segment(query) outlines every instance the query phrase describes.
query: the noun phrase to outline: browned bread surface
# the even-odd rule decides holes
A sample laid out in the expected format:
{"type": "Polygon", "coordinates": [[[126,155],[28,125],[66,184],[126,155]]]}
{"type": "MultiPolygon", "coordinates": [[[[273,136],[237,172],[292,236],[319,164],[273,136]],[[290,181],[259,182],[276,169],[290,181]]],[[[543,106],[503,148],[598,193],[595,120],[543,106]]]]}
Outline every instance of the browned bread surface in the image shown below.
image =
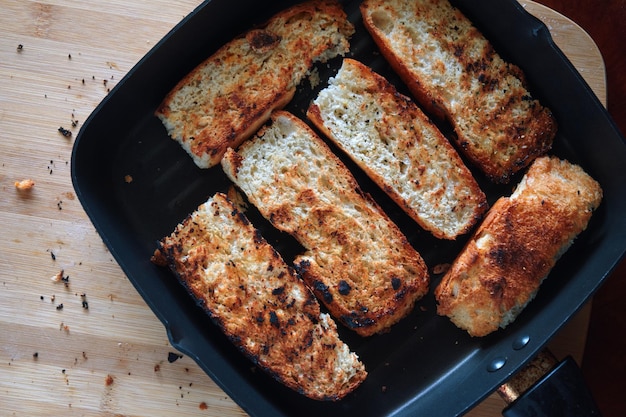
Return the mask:
{"type": "Polygon", "coordinates": [[[510,324],[535,295],[542,281],[548,274],[558,259],[572,244],[576,236],[586,228],[593,212],[601,202],[603,192],[598,184],[578,166],[554,157],[541,157],[536,159],[512,195],[498,200],[492,207],[482,223],[435,290],[439,314],[448,316],[459,327],[466,330],[473,336],[483,336],[510,324]]]}
{"type": "Polygon", "coordinates": [[[324,62],[337,55],[342,55],[350,49],[348,39],[354,29],[338,3],[330,0],[314,0],[294,6],[277,14],[261,27],[253,29],[229,42],[193,70],[177,84],[165,98],[156,112],[171,137],[180,143],[200,168],[207,168],[218,164],[227,147],[234,147],[253,134],[268,118],[273,109],[282,108],[291,100],[297,86],[316,61],[324,62]]]}
{"type": "Polygon", "coordinates": [[[175,228],[172,234],[162,239],[153,259],[158,264],[167,264],[188,290],[235,345],[259,366],[285,385],[311,398],[318,400],[338,400],[354,390],[365,378],[367,374],[363,365],[340,339],[334,322],[328,314],[320,313],[319,303],[295,272],[265,240],[241,212],[222,194],[217,193],[175,228]]]}
{"type": "Polygon", "coordinates": [[[557,125],[551,112],[532,97],[525,84],[524,75],[519,67],[504,61],[495,51],[489,42],[458,9],[451,6],[447,0],[366,0],[360,5],[364,23],[385,57],[421,104],[431,113],[450,122],[454,129],[458,148],[493,181],[506,183],[514,173],[527,166],[536,157],[544,154],[551,148],[557,125]]]}
{"type": "Polygon", "coordinates": [[[301,120],[286,111],[273,112],[271,123],[262,128],[255,137],[241,145],[237,151],[229,149],[222,160],[224,171],[258,209],[275,227],[293,235],[307,251],[296,258],[295,263],[303,278],[335,318],[364,337],[384,331],[409,313],[417,300],[428,291],[428,270],[421,257],[412,247],[398,228],[372,199],[361,191],[353,176],[322,140],[301,120]]]}
{"type": "Polygon", "coordinates": [[[401,94],[384,78],[360,62],[346,58],[336,76],[329,80],[329,86],[321,91],[308,109],[307,116],[319,129],[344,151],[408,214],[421,226],[438,238],[453,239],[469,231],[488,208],[485,195],[453,147],[439,130],[409,98],[401,94]]]}

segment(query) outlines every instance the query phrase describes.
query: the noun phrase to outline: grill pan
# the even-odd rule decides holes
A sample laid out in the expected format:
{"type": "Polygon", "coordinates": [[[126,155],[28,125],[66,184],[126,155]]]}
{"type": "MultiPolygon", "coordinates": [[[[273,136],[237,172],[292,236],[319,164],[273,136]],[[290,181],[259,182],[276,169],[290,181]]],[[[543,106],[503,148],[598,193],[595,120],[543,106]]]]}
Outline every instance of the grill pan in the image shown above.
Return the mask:
{"type": "MultiPolygon", "coordinates": [[[[547,28],[513,0],[467,0],[454,2],[490,40],[503,58],[520,66],[526,74],[532,93],[554,112],[560,127],[551,153],[581,165],[603,187],[604,199],[587,228],[559,261],[535,298],[511,326],[483,338],[472,338],[449,322],[448,318],[438,316],[432,291],[418,303],[413,312],[386,334],[364,339],[345,329],[339,329],[344,340],[357,352],[369,371],[368,379],[352,394],[337,403],[312,401],[286,388],[261,372],[253,372],[253,365],[225,338],[169,272],[149,262],[157,241],[210,196],[231,186],[219,167],[200,171],[177,143],[169,139],[153,112],[167,92],[189,71],[227,41],[293,3],[285,1],[217,0],[204,2],[177,25],[116,86],[89,117],[76,138],[72,156],[72,179],[78,198],[106,245],[144,300],[163,323],[173,346],[190,357],[251,416],[375,415],[380,416],[451,416],[465,413],[501,385],[535,356],[561,327],[584,305],[620,261],[626,249],[626,196],[626,143],[601,103],[551,39],[547,28]]],[[[468,237],[453,242],[437,240],[422,230],[342,155],[363,189],[371,194],[403,231],[430,267],[452,262],[468,237]]],[[[350,54],[386,77],[406,94],[406,89],[384,61],[360,21],[359,1],[341,2],[356,28],[350,54]]],[[[340,67],[341,59],[317,66],[322,82],[313,89],[305,79],[287,109],[302,118],[310,101],[340,67]]],[[[295,254],[293,240],[271,228],[253,208],[248,216],[264,236],[289,262],[295,254]]],[[[491,205],[499,196],[510,194],[521,173],[506,186],[492,184],[472,168],[491,205]]],[[[431,289],[437,285],[441,276],[432,274],[431,289]]]]}

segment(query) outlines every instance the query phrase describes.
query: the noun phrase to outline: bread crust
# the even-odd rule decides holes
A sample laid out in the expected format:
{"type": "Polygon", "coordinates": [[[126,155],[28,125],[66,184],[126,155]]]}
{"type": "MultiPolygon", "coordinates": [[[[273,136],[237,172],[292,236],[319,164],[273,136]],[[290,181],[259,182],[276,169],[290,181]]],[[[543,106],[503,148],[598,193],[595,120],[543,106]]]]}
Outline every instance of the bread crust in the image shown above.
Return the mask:
{"type": "Polygon", "coordinates": [[[278,229],[293,235],[307,251],[295,258],[296,268],[308,285],[336,319],[362,336],[367,336],[386,331],[411,311],[416,301],[428,292],[428,269],[421,257],[373,199],[361,191],[353,176],[322,140],[301,120],[284,110],[272,113],[272,123],[262,128],[255,137],[241,145],[237,151],[229,149],[221,162],[227,175],[247,196],[249,201],[278,229]]]}
{"type": "Polygon", "coordinates": [[[168,265],[184,286],[233,343],[258,366],[282,383],[308,397],[318,400],[338,400],[354,390],[367,376],[364,366],[340,339],[334,321],[326,314],[321,313],[318,302],[296,273],[264,239],[248,220],[225,195],[217,193],[176,227],[173,233],[161,240],[153,260],[157,264],[168,265]]]}
{"type": "Polygon", "coordinates": [[[329,58],[346,53],[349,49],[348,37],[355,31],[339,4],[331,0],[313,0],[292,7],[275,15],[265,24],[249,31],[227,43],[188,74],[170,91],[156,110],[155,115],[161,120],[170,136],[186,150],[200,168],[209,168],[219,163],[227,147],[235,147],[250,136],[269,119],[272,110],[284,107],[293,97],[297,86],[317,61],[325,62],[329,58]]]}
{"type": "Polygon", "coordinates": [[[466,330],[471,336],[484,336],[511,323],[528,303],[533,299],[541,284],[562,254],[567,250],[579,233],[585,230],[593,212],[601,203],[602,191],[598,183],[578,166],[557,158],[545,156],[535,160],[511,197],[501,197],[492,207],[481,224],[435,290],[439,314],[448,316],[459,327],[466,330]]]}
{"type": "Polygon", "coordinates": [[[313,124],[338,146],[412,218],[422,227],[438,238],[453,239],[470,231],[488,208],[486,197],[476,181],[453,147],[439,130],[409,98],[399,93],[391,83],[365,65],[355,60],[346,58],[336,76],[330,80],[328,87],[320,92],[308,109],[307,116],[313,124]]]}
{"type": "Polygon", "coordinates": [[[415,1],[393,0],[366,0],[360,5],[364,23],[383,55],[405,83],[413,95],[428,112],[437,117],[449,121],[454,129],[457,148],[495,183],[508,183],[512,175],[529,165],[534,159],[550,150],[557,128],[557,123],[550,110],[533,98],[526,86],[524,74],[520,68],[503,60],[484,37],[459,10],[451,6],[447,0],[421,0],[415,1]]]}

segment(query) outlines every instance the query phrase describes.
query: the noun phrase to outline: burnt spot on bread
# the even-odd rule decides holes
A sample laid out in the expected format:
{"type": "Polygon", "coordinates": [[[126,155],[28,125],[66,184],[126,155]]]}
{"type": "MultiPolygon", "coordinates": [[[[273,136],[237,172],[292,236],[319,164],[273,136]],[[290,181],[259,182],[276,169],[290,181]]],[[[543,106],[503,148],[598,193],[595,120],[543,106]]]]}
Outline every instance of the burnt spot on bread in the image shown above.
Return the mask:
{"type": "Polygon", "coordinates": [[[264,321],[265,320],[263,314],[260,312],[256,315],[255,320],[258,324],[262,324],[264,321]]]}
{"type": "Polygon", "coordinates": [[[484,281],[484,286],[488,291],[492,298],[499,300],[503,298],[505,287],[506,289],[507,283],[506,278],[500,276],[500,277],[484,281]]]}
{"type": "Polygon", "coordinates": [[[403,288],[403,289],[397,292],[394,297],[397,300],[401,300],[407,295],[407,291],[406,288],[403,288]]]}
{"type": "Polygon", "coordinates": [[[375,320],[369,317],[364,317],[353,311],[352,313],[340,316],[341,321],[349,328],[354,329],[373,326],[376,322],[375,320]]]}
{"type": "MultiPolygon", "coordinates": [[[[249,221],[245,215],[239,211],[235,209],[231,212],[231,216],[236,217],[239,222],[246,226],[249,225],[249,221]]],[[[254,237],[255,243],[258,243],[263,239],[257,236],[257,235],[261,236],[260,235],[257,230],[255,233],[254,237]]]]}
{"type": "Polygon", "coordinates": [[[273,49],[279,44],[282,39],[283,38],[279,35],[270,31],[261,29],[249,31],[246,35],[246,39],[252,49],[253,50],[258,53],[264,53],[268,52],[273,49]]]}
{"type": "Polygon", "coordinates": [[[309,269],[311,265],[309,260],[303,260],[299,262],[294,264],[295,269],[297,273],[297,274],[302,275],[306,274],[309,269]]]}
{"type": "Polygon", "coordinates": [[[509,255],[508,257],[507,251],[500,247],[497,247],[489,253],[490,258],[494,261],[496,265],[502,268],[506,267],[506,266],[508,262],[509,255]]]}
{"type": "Polygon", "coordinates": [[[271,325],[277,328],[280,328],[280,323],[277,315],[276,312],[272,311],[270,311],[269,316],[271,325]]]}
{"type": "Polygon", "coordinates": [[[391,281],[392,287],[395,291],[399,290],[400,286],[401,288],[402,281],[400,278],[396,277],[392,277],[391,281]]]}
{"type": "Polygon", "coordinates": [[[286,207],[278,207],[270,214],[269,219],[271,223],[275,225],[278,224],[282,224],[291,222],[291,215],[290,210],[286,207]]]}
{"type": "Polygon", "coordinates": [[[317,293],[321,294],[321,297],[325,303],[332,303],[333,299],[333,295],[330,291],[328,286],[322,282],[316,279],[313,283],[313,288],[317,293]]]}
{"type": "Polygon", "coordinates": [[[351,287],[345,280],[340,280],[339,284],[338,285],[338,291],[340,294],[345,296],[349,294],[352,288],[351,287]]]}
{"type": "MultiPolygon", "coordinates": [[[[255,229],[254,232],[253,236],[253,240],[256,245],[259,245],[263,243],[265,241],[264,240],[261,233],[258,229],[255,229]]],[[[240,213],[241,217],[247,220],[245,221],[249,221],[248,220],[245,215],[242,214],[244,213],[240,213]]]]}
{"type": "Polygon", "coordinates": [[[284,286],[280,286],[282,287],[274,288],[272,291],[272,295],[277,296],[284,294],[285,288],[284,286]]]}

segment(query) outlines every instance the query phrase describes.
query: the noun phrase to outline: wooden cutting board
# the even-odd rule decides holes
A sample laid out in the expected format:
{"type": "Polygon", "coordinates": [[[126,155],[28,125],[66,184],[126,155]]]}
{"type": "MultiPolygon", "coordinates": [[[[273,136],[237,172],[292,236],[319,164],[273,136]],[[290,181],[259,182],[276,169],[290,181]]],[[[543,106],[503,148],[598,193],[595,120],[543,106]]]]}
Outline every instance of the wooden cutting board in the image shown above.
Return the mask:
{"type": "MultiPolygon", "coordinates": [[[[26,0],[0,0],[0,231],[0,408],[3,416],[166,416],[228,416],[245,414],[189,357],[180,357],[169,344],[164,328],[120,270],[88,219],[74,193],[70,177],[70,159],[73,140],[87,116],[121,78],[163,35],[198,5],[198,0],[102,1],[49,0],[45,2],[26,0]],[[33,179],[36,186],[26,193],[15,190],[14,181],[33,179]],[[67,129],[71,137],[60,134],[59,128],[67,129]],[[63,280],[53,280],[59,273],[63,280]]],[[[547,23],[556,41],[604,103],[606,95],[604,65],[595,43],[573,22],[551,10],[532,2],[522,2],[523,6],[547,23]]],[[[551,349],[559,358],[569,354],[581,360],[589,314],[588,306],[551,342],[551,349]]],[[[469,413],[473,416],[499,416],[504,404],[495,394],[469,413]]]]}

